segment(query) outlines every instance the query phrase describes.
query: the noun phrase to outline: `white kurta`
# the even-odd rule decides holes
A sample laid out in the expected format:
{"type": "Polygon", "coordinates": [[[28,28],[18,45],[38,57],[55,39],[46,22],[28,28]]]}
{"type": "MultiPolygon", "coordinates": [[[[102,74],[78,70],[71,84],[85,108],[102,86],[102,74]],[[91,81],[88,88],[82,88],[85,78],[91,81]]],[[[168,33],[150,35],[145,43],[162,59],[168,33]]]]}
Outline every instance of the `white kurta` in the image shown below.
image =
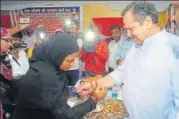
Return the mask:
{"type": "Polygon", "coordinates": [[[115,84],[119,85],[123,82],[122,92],[123,96],[123,100],[130,117],[130,119],[178,119],[176,115],[179,115],[179,37],[173,35],[163,30],[155,35],[145,39],[144,44],[141,46],[135,45],[129,52],[123,64],[117,68],[116,68],[114,72],[108,74],[114,78],[115,84]]]}

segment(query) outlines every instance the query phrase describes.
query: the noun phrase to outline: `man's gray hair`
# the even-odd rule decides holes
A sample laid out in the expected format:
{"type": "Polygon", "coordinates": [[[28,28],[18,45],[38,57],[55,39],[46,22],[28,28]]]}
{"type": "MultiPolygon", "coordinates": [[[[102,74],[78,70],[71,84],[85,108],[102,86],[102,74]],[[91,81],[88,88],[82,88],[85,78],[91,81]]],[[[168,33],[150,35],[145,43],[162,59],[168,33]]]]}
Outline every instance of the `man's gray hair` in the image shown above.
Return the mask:
{"type": "Polygon", "coordinates": [[[136,20],[140,22],[141,23],[144,21],[147,16],[150,16],[154,24],[157,24],[158,22],[158,12],[156,8],[155,9],[155,5],[149,2],[145,1],[135,1],[133,2],[126,6],[126,7],[122,12],[122,16],[124,16],[129,10],[133,10],[132,11],[135,16],[136,20]]]}

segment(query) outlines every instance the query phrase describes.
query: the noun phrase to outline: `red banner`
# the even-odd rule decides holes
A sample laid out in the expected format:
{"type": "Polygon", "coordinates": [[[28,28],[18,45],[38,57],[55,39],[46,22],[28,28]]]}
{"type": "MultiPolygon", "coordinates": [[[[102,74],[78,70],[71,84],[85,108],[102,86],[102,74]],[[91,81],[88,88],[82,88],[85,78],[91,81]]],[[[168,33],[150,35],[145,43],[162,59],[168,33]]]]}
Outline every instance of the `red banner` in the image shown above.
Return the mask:
{"type": "Polygon", "coordinates": [[[6,28],[11,28],[12,27],[11,24],[11,19],[9,15],[1,15],[1,21],[5,29],[6,28]]]}
{"type": "Polygon", "coordinates": [[[47,7],[49,8],[29,8],[16,11],[17,15],[17,21],[19,25],[20,23],[20,18],[30,18],[30,22],[34,28],[37,28],[38,25],[44,25],[45,29],[51,34],[55,33],[56,30],[64,27],[65,21],[65,20],[69,19],[73,19],[80,20],[80,7],[55,7],[51,8],[47,7]]]}

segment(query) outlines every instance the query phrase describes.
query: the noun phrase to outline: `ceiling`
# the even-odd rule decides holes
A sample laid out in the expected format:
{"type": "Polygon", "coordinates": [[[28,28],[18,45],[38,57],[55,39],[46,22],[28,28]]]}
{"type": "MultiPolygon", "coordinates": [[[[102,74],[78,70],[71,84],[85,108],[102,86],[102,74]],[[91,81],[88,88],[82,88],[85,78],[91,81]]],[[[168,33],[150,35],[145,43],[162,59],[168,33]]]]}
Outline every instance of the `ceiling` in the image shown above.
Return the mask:
{"type": "MultiPolygon", "coordinates": [[[[14,10],[26,8],[31,7],[61,7],[72,6],[70,7],[75,6],[82,6],[82,5],[91,3],[98,4],[107,4],[112,8],[116,9],[123,8],[128,4],[132,2],[130,1],[67,1],[69,0],[65,1],[14,1],[16,0],[12,1],[8,1],[3,0],[3,1],[1,0],[1,10],[14,10]]],[[[155,5],[158,10],[158,11],[162,11],[166,9],[169,6],[170,2],[171,1],[150,1],[155,5]]]]}

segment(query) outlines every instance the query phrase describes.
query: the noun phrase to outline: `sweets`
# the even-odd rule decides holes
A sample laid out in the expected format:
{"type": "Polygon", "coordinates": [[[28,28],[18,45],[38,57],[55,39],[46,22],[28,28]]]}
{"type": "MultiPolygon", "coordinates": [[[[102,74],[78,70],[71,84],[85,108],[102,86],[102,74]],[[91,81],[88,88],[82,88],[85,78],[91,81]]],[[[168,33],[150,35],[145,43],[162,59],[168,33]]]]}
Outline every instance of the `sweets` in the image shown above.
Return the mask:
{"type": "Polygon", "coordinates": [[[122,102],[118,100],[114,100],[110,99],[106,101],[103,106],[103,112],[106,113],[110,113],[121,112],[126,113],[125,107],[124,106],[122,102]]]}
{"type": "Polygon", "coordinates": [[[124,106],[122,101],[118,100],[114,100],[111,99],[107,100],[102,104],[103,110],[97,113],[93,113],[91,112],[84,118],[87,119],[123,119],[128,116],[128,114],[124,106]]]}

